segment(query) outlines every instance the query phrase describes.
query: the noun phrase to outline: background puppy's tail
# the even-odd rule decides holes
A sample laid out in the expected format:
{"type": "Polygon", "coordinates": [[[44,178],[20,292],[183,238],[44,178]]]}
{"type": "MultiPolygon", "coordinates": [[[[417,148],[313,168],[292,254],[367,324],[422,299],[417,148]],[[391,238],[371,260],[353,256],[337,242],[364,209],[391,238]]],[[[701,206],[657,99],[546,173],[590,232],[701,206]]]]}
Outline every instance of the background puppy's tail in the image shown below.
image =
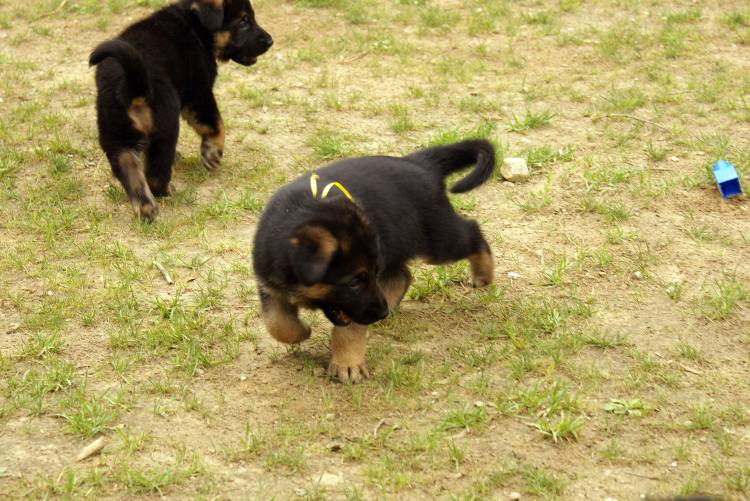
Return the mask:
{"type": "Polygon", "coordinates": [[[89,62],[91,66],[97,65],[107,58],[114,58],[123,68],[125,83],[118,91],[120,100],[125,108],[136,129],[146,134],[153,130],[153,116],[147,101],[151,93],[151,88],[144,62],[141,56],[131,44],[121,39],[115,39],[101,43],[90,55],[89,62]]]}
{"type": "Polygon", "coordinates": [[[495,151],[493,145],[487,140],[467,140],[450,145],[438,146],[425,149],[406,156],[405,158],[429,168],[437,168],[443,178],[450,174],[464,169],[470,165],[475,164],[475,168],[465,177],[452,186],[450,191],[454,193],[461,193],[469,191],[481,185],[491,177],[495,167],[495,151]]]}

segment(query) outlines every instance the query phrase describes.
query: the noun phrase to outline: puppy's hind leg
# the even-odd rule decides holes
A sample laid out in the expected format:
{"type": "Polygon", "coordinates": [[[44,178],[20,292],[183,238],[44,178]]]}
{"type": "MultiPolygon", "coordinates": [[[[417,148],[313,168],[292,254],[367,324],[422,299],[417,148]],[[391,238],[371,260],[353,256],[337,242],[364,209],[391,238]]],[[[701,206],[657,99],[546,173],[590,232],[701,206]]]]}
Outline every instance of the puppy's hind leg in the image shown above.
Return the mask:
{"type": "Polygon", "coordinates": [[[288,344],[295,344],[303,342],[310,337],[311,331],[310,327],[304,324],[298,317],[298,308],[293,305],[267,293],[261,289],[260,295],[262,314],[262,318],[269,333],[278,341],[288,344]]]}
{"type": "Polygon", "coordinates": [[[468,260],[470,264],[472,276],[472,282],[474,287],[483,287],[491,284],[494,278],[494,262],[488,245],[479,231],[477,226],[478,235],[482,240],[482,244],[475,253],[468,256],[468,260]]]}
{"type": "Polygon", "coordinates": [[[127,194],[131,204],[137,216],[148,222],[152,221],[158,216],[159,209],[145,177],[143,165],[136,150],[130,149],[122,149],[115,152],[106,152],[114,174],[121,183],[127,194]]]}
{"type": "Polygon", "coordinates": [[[492,283],[494,276],[494,264],[489,245],[484,238],[478,225],[475,221],[468,221],[464,220],[464,226],[469,242],[469,253],[467,257],[470,265],[472,276],[472,282],[474,287],[483,287],[492,283]]]}
{"type": "Polygon", "coordinates": [[[172,170],[176,155],[176,149],[177,135],[172,136],[174,137],[153,139],[146,150],[146,178],[149,186],[153,194],[158,197],[171,196],[174,190],[171,182],[172,170]]]}
{"type": "Polygon", "coordinates": [[[489,245],[485,239],[476,221],[468,220],[454,214],[452,218],[445,217],[443,231],[440,236],[441,241],[435,245],[436,249],[428,258],[433,263],[455,262],[461,259],[467,259],[470,263],[473,287],[483,287],[492,283],[494,276],[494,264],[489,245]]]}

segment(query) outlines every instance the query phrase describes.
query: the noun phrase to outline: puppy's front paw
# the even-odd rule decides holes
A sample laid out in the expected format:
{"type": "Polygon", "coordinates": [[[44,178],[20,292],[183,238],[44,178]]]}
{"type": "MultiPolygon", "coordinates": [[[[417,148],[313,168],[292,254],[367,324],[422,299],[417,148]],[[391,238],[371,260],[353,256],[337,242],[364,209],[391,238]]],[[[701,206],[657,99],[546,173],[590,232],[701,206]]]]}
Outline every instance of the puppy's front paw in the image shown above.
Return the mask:
{"type": "Polygon", "coordinates": [[[341,365],[332,360],[327,369],[329,377],[336,378],[343,384],[355,384],[361,382],[370,377],[370,375],[364,360],[361,364],[353,365],[354,366],[341,365]]]}
{"type": "Polygon", "coordinates": [[[142,220],[149,223],[153,222],[159,214],[159,208],[155,200],[152,199],[147,201],[142,202],[134,201],[133,206],[134,211],[137,217],[142,220]]]}
{"type": "Polygon", "coordinates": [[[223,156],[223,148],[211,139],[207,138],[202,141],[201,148],[201,158],[202,164],[207,170],[212,171],[219,167],[223,156]]]}

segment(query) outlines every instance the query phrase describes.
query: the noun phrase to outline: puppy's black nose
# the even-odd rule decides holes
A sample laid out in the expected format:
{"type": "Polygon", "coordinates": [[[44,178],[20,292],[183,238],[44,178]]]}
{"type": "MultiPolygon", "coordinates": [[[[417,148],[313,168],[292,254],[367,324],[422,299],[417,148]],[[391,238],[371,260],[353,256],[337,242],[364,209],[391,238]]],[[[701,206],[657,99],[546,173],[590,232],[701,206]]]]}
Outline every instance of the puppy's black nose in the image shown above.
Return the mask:
{"type": "Polygon", "coordinates": [[[273,44],[273,40],[270,34],[264,32],[264,33],[260,35],[259,40],[259,41],[266,49],[270,48],[273,44]]]}

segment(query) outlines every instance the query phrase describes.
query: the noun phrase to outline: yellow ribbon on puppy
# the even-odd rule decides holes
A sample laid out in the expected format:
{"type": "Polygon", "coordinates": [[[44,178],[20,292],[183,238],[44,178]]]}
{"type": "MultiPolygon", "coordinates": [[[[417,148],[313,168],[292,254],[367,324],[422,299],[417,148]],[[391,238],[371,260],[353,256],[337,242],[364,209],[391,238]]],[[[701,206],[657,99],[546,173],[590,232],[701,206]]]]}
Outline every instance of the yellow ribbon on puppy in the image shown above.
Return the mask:
{"type": "MultiPolygon", "coordinates": [[[[353,197],[345,187],[339,182],[335,181],[327,184],[324,188],[321,194],[321,199],[325,199],[328,195],[331,189],[334,187],[338,188],[346,197],[353,201],[353,197]]],[[[313,174],[310,178],[310,186],[313,197],[317,198],[318,187],[317,186],[317,179],[321,178],[318,174],[313,174]]]]}

